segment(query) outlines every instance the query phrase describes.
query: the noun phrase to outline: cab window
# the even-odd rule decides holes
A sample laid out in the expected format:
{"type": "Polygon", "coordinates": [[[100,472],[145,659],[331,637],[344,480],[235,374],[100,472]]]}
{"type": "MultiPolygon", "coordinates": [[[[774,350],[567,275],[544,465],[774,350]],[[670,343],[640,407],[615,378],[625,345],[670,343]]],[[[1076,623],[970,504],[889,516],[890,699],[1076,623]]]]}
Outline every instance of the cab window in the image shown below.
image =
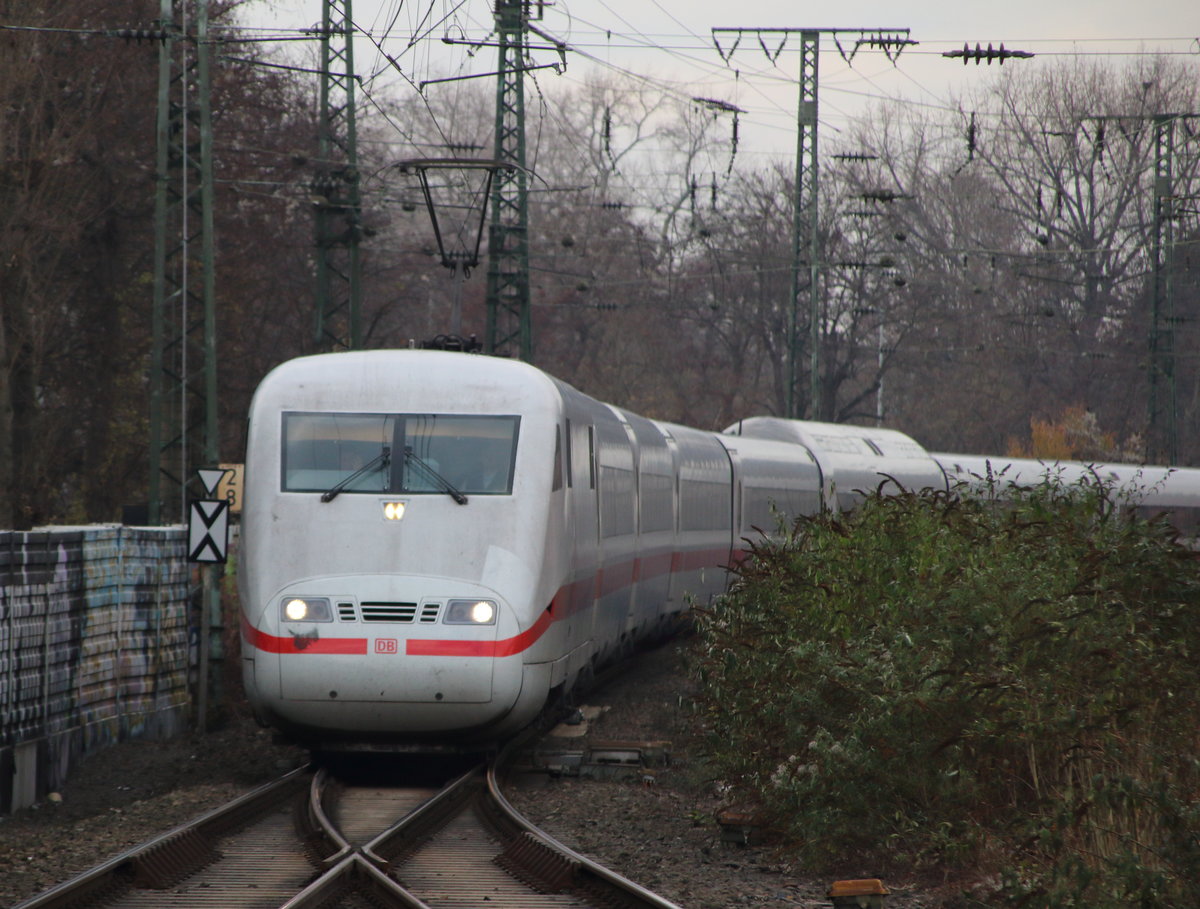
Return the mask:
{"type": "Polygon", "coordinates": [[[466,495],[511,495],[520,419],[517,415],[388,414],[288,412],[283,415],[282,490],[286,492],[322,492],[345,482],[342,493],[443,494],[447,483],[466,495]]]}

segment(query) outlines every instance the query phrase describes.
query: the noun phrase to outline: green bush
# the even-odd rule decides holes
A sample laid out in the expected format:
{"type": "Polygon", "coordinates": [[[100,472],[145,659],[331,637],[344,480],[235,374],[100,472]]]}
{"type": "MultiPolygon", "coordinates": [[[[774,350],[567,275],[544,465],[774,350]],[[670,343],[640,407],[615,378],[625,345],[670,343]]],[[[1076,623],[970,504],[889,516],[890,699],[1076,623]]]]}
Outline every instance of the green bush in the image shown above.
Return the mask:
{"type": "Polygon", "coordinates": [[[776,541],[757,546],[730,594],[699,614],[702,711],[714,764],[741,797],[754,802],[807,867],[826,870],[847,862],[882,869],[937,870],[992,884],[978,904],[1058,907],[1200,906],[1200,766],[1197,761],[1200,684],[1200,565],[1164,523],[1138,520],[1098,481],[1068,486],[1052,482],[998,506],[994,495],[927,493],[872,498],[850,515],[825,514],[798,522],[776,541]]]}

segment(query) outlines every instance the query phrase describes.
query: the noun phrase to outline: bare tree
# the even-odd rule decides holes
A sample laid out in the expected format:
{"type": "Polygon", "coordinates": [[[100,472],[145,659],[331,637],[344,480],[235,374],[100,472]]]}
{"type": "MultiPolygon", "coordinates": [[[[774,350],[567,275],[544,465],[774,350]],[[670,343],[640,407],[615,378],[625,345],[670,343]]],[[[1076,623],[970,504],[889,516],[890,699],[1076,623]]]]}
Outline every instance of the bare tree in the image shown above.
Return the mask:
{"type": "MultiPolygon", "coordinates": [[[[140,364],[139,331],[123,317],[116,276],[123,270],[117,256],[139,202],[127,192],[128,181],[146,173],[146,158],[134,147],[110,140],[145,124],[152,134],[152,109],[145,118],[125,107],[130,92],[151,91],[157,59],[152,45],[133,47],[123,42],[51,31],[5,33],[0,49],[0,93],[4,94],[3,134],[0,138],[0,260],[5,264],[0,273],[0,435],[0,526],[27,526],[50,517],[81,519],[85,510],[82,472],[85,467],[99,477],[115,456],[122,430],[110,420],[128,386],[130,364],[140,364]]],[[[136,4],[97,0],[86,4],[3,3],[0,9],[4,21],[40,28],[84,28],[114,21],[129,22],[136,4]]]]}
{"type": "MultiPolygon", "coordinates": [[[[34,30],[0,32],[0,348],[0,526],[25,527],[51,521],[117,520],[121,503],[144,500],[149,448],[147,381],[151,336],[155,124],[159,43],[121,38],[119,29],[147,27],[158,11],[137,0],[93,0],[70,4],[0,1],[0,20],[34,30]]],[[[265,347],[295,320],[288,311],[312,245],[306,209],[296,218],[303,181],[294,180],[293,154],[302,147],[291,128],[304,122],[304,98],[290,89],[287,76],[227,59],[252,59],[257,50],[222,43],[213,79],[217,197],[218,294],[224,451],[240,446],[245,402],[271,356],[303,351],[291,342],[265,347]]],[[[213,23],[228,23],[237,2],[221,2],[212,7],[213,23]]]]}
{"type": "MultiPolygon", "coordinates": [[[[979,159],[997,185],[994,207],[1022,224],[1024,231],[1006,247],[1008,268],[1018,277],[1026,299],[1026,326],[1037,321],[1042,350],[1053,351],[1052,408],[1081,402],[1098,410],[1104,422],[1128,434],[1144,429],[1148,305],[1153,250],[1156,134],[1164,112],[1197,111],[1199,98],[1194,68],[1156,57],[1140,59],[1121,72],[1085,61],[1047,67],[1019,79],[1011,73],[996,82],[981,100],[997,111],[997,118],[979,148],[979,159]]],[[[1199,149],[1180,144],[1174,159],[1176,190],[1195,182],[1199,149]]]]}
{"type": "MultiPolygon", "coordinates": [[[[1155,111],[1196,109],[1194,68],[1147,58],[1125,70],[1075,63],[1006,73],[960,104],[964,114],[946,117],[876,111],[858,128],[857,146],[878,160],[853,166],[846,177],[879,208],[877,235],[902,237],[891,257],[904,272],[911,305],[905,335],[880,345],[894,352],[889,371],[887,415],[934,446],[1000,450],[1006,437],[1024,432],[1031,415],[1049,416],[1077,403],[1094,409],[1123,436],[1141,431],[1145,417],[1146,301],[1149,290],[1154,168],[1155,111]]],[[[1184,197],[1195,184],[1197,149],[1184,140],[1175,146],[1174,192],[1184,197]]]]}

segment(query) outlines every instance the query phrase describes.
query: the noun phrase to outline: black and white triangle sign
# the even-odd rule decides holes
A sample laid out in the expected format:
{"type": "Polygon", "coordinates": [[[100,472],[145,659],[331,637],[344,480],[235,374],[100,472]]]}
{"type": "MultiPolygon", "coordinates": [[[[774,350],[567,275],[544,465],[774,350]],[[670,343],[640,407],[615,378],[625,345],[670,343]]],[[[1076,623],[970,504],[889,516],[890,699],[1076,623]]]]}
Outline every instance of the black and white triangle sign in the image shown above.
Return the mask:
{"type": "Polygon", "coordinates": [[[228,471],[223,468],[201,468],[196,471],[205,489],[210,496],[215,496],[217,491],[218,486],[221,480],[228,471]]]}
{"type": "Polygon", "coordinates": [[[188,548],[190,562],[218,562],[222,563],[227,562],[229,514],[227,500],[192,500],[190,504],[188,548]]]}

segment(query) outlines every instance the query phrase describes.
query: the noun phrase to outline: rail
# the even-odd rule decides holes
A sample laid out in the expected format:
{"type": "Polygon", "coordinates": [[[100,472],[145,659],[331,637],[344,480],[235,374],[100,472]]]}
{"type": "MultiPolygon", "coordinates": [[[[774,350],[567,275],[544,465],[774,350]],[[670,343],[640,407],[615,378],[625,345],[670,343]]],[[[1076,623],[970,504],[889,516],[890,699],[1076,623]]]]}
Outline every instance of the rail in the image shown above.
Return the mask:
{"type": "Polygon", "coordinates": [[[493,760],[477,764],[437,787],[368,783],[352,771],[302,768],[17,905],[14,909],[64,909],[69,906],[139,907],[272,905],[293,909],[345,904],[424,909],[446,904],[539,907],[626,907],[630,909],[680,909],[676,905],[563,845],[519,814],[504,795],[501,783],[516,757],[537,733],[528,733],[510,743],[493,760]]]}

